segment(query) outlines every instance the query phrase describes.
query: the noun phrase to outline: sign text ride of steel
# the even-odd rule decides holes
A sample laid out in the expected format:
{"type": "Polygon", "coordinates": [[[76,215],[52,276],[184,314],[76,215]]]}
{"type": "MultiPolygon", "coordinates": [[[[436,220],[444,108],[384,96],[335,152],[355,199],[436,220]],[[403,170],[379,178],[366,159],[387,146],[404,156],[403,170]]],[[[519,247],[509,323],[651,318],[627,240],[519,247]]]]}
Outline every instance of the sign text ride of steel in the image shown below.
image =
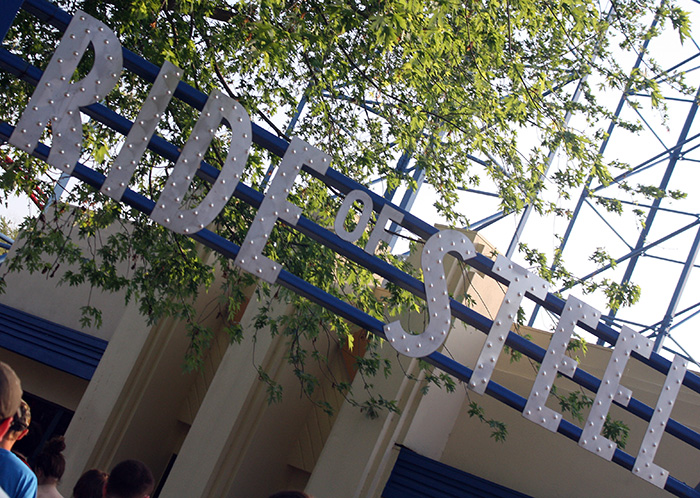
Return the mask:
{"type": "MultiPolygon", "coordinates": [[[[122,47],[114,32],[103,23],[79,10],[72,20],[9,139],[10,144],[33,154],[46,127],[51,124],[52,144],[46,161],[64,173],[72,173],[80,158],[82,146],[81,108],[102,101],[118,82],[123,66],[122,47]],[[89,45],[94,49],[94,66],[81,81],[70,81],[89,45]]],[[[211,93],[150,215],[156,222],[177,233],[194,236],[214,220],[232,196],[242,176],[253,137],[249,115],[239,103],[217,90],[211,93]],[[230,126],[231,136],[228,154],[210,190],[198,206],[183,209],[182,202],[217,129],[223,124],[230,126]]],[[[270,283],[277,282],[282,266],[263,255],[263,250],[277,219],[295,226],[301,217],[301,209],[286,199],[303,165],[323,176],[331,165],[329,155],[295,137],[288,147],[234,262],[240,267],[270,283]]],[[[406,332],[398,320],[382,326],[387,340],[399,353],[416,358],[430,356],[442,346],[448,333],[453,313],[442,262],[449,252],[468,262],[479,255],[471,241],[459,230],[442,230],[427,238],[421,260],[429,318],[428,326],[419,335],[406,332]]],[[[566,355],[567,346],[578,323],[593,331],[598,325],[601,313],[575,297],[568,298],[522,413],[530,421],[557,433],[563,416],[545,405],[558,373],[574,378],[579,364],[566,355]]],[[[162,67],[101,187],[102,193],[121,202],[136,167],[147,148],[183,75],[180,69],[167,61],[162,67]]],[[[548,283],[499,254],[491,271],[508,285],[502,304],[492,323],[468,384],[470,389],[484,395],[524,296],[544,300],[548,294],[548,283]]],[[[600,434],[612,402],[626,407],[632,399],[632,392],[619,383],[632,352],[645,359],[653,356],[651,341],[626,326],[622,328],[577,444],[606,460],[613,460],[618,446],[600,434]]],[[[634,474],[664,489],[670,474],[653,461],[686,372],[687,362],[677,355],[673,360],[632,469],[634,474]]],[[[334,222],[335,233],[345,242],[356,243],[368,225],[373,211],[373,199],[365,189],[348,191],[334,222]],[[343,224],[354,203],[362,204],[358,225],[349,233],[343,224]]],[[[382,205],[364,251],[372,256],[381,241],[388,241],[387,222],[402,223],[404,214],[389,204],[382,205]]]]}

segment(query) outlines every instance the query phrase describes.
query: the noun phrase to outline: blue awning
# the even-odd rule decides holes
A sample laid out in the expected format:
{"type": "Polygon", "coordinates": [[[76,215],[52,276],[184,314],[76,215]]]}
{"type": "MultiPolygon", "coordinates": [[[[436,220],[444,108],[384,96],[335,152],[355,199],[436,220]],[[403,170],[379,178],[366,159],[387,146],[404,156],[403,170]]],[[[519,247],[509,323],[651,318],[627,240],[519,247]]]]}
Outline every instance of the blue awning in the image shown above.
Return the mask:
{"type": "Polygon", "coordinates": [[[490,498],[532,498],[527,495],[521,493],[423,456],[405,447],[401,447],[397,461],[381,496],[385,498],[465,498],[469,497],[490,498]]]}
{"type": "Polygon", "coordinates": [[[107,341],[35,316],[0,303],[0,347],[42,363],[49,366],[87,380],[91,379],[108,343],[107,341]]]}

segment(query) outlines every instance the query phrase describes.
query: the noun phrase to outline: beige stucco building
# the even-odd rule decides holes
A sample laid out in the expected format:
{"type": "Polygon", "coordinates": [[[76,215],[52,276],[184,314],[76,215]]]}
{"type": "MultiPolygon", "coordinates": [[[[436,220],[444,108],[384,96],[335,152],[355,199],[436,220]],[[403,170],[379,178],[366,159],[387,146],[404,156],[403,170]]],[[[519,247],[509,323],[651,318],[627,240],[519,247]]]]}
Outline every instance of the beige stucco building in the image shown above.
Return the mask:
{"type": "MultiPolygon", "coordinates": [[[[93,370],[79,377],[56,358],[73,354],[48,350],[39,355],[3,340],[0,358],[15,367],[28,393],[75,412],[65,434],[67,467],[61,490],[67,497],[80,474],[90,468],[108,469],[125,457],[146,461],[159,483],[158,496],[169,498],[265,497],[283,488],[304,489],[318,498],[380,497],[402,448],[524,494],[537,497],[668,496],[666,492],[634,476],[630,471],[597,457],[561,435],[546,430],[494,399],[469,392],[460,383],[453,394],[433,387],[424,396],[422,383],[412,380],[397,367],[390,376],[374,378],[375,395],[397,400],[400,413],[384,413],[371,420],[334,390],[328,375],[314,371],[324,381],[314,395],[336,407],[336,414],[330,417],[299,392],[298,382],[285,360],[286,338],[261,331],[251,334],[259,305],[253,296],[237,318],[247,333],[241,344],[230,344],[222,330],[225,324],[220,317],[211,316],[208,323],[217,333],[200,372],[185,373],[182,362],[189,342],[183,325],[167,319],[150,327],[133,306],[125,306],[123,296],[99,294],[83,288],[55,287],[56,278],[23,272],[5,274],[7,287],[0,304],[86,335],[78,335],[75,355],[84,354],[88,337],[99,339],[93,370]],[[473,400],[484,406],[487,416],[507,423],[509,436],[503,443],[492,440],[487,425],[468,415],[473,400]],[[79,308],[88,302],[106,311],[103,327],[81,328],[79,308]],[[284,389],[283,401],[270,404],[267,399],[266,385],[259,378],[256,365],[262,366],[284,389]]],[[[455,295],[466,292],[478,297],[474,308],[485,316],[494,317],[506,290],[493,280],[473,271],[464,273],[459,265],[447,263],[448,286],[455,295]]],[[[700,480],[699,451],[666,434],[655,461],[692,487],[700,480]]],[[[665,377],[638,362],[631,361],[622,380],[637,398],[654,407],[665,377]]],[[[486,335],[457,321],[448,338],[445,350],[458,361],[472,368],[486,335]]],[[[527,398],[537,369],[527,358],[514,363],[502,354],[493,380],[527,398]]],[[[328,344],[330,369],[334,377],[351,383],[360,402],[365,390],[342,349],[328,344]]],[[[672,417],[695,431],[700,431],[700,395],[682,389],[672,417]]],[[[581,365],[600,379],[608,362],[611,350],[590,344],[581,365]]],[[[635,455],[647,424],[615,407],[612,414],[629,424],[631,433],[626,452],[635,455]]],[[[387,344],[382,353],[401,363],[406,373],[421,375],[416,360],[397,356],[387,344]]],[[[550,335],[546,332],[521,328],[546,349],[550,335]]],[[[475,236],[476,247],[484,254],[492,253],[486,242],[475,236]]],[[[44,340],[49,340],[54,328],[46,324],[44,340]]],[[[574,383],[558,382],[562,390],[575,388],[574,383]]],[[[294,312],[280,305],[274,313],[294,312]]],[[[199,307],[212,298],[204,294],[199,307]]]]}

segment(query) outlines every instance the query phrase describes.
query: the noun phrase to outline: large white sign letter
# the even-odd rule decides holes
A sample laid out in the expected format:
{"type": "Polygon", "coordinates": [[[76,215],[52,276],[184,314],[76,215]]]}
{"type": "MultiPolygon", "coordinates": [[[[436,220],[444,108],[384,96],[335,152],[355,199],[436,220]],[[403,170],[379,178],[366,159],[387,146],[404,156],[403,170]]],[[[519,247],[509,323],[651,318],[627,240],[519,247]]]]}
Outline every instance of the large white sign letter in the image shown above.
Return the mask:
{"type": "Polygon", "coordinates": [[[10,143],[27,152],[32,152],[46,127],[50,122],[53,137],[51,150],[47,162],[66,173],[71,173],[80,157],[82,142],[82,126],[79,108],[101,101],[115,86],[122,68],[122,57],[121,46],[115,35],[106,25],[81,11],[77,11],[73,18],[18,123],[10,139],[10,143]],[[82,57],[91,42],[94,49],[94,66],[82,80],[70,82],[82,57]]]}
{"type": "Polygon", "coordinates": [[[163,65],[135,121],[132,126],[120,151],[102,186],[101,191],[119,202],[125,191],[138,163],[143,155],[152,136],[167,107],[178,84],[182,73],[180,69],[171,63],[166,61],[163,65]]]}
{"type": "Polygon", "coordinates": [[[241,105],[218,90],[214,90],[210,95],[194,128],[184,147],[172,172],[151,214],[153,220],[178,233],[189,234],[198,232],[214,219],[228,202],[239,181],[246,162],[251,141],[251,124],[247,113],[241,105]],[[191,209],[180,209],[181,204],[217,128],[223,120],[227,121],[231,127],[232,133],[231,142],[226,159],[216,180],[199,206],[191,209]]]}
{"type": "Polygon", "coordinates": [[[238,266],[270,283],[275,283],[281,269],[280,265],[262,255],[262,251],[278,218],[285,220],[292,225],[296,225],[302,212],[301,208],[290,203],[286,199],[304,163],[324,175],[330,164],[330,156],[296,137],[294,137],[288,147],[265,197],[240,249],[235,262],[238,266]]]}
{"type": "Polygon", "coordinates": [[[553,432],[557,431],[562,418],[561,414],[545,406],[546,401],[558,371],[572,378],[577,368],[577,362],[565,355],[568,344],[575,329],[577,322],[582,322],[592,327],[596,327],[601,313],[589,305],[570,295],[566,302],[556,330],[551,339],[549,347],[542,362],[523,413],[524,417],[540,425],[553,432]]]}
{"type": "Polygon", "coordinates": [[[624,406],[628,404],[632,396],[630,390],[620,385],[622,375],[633,350],[647,359],[653,350],[651,341],[627,326],[623,326],[608,364],[586,422],[579,442],[580,446],[607,460],[611,460],[618,445],[600,434],[613,400],[624,406]]]}
{"type": "Polygon", "coordinates": [[[386,225],[389,220],[399,223],[403,220],[403,214],[389,204],[385,204],[377,217],[377,221],[375,226],[371,233],[364,250],[370,254],[374,254],[380,242],[382,241],[389,243],[391,239],[391,235],[386,230],[386,225]]]}
{"type": "Polygon", "coordinates": [[[666,484],[669,474],[666,470],[653,462],[657,450],[684,378],[687,368],[687,361],[676,355],[672,363],[652,417],[640,447],[632,472],[639,477],[663,489],[666,484]]]}
{"type": "Polygon", "coordinates": [[[537,297],[545,298],[547,293],[548,285],[546,281],[514,263],[504,256],[499,255],[493,267],[495,273],[509,280],[508,289],[500,308],[494,320],[479,357],[468,386],[477,393],[483,394],[492,375],[508,334],[517,314],[519,306],[524,297],[526,291],[537,297]]]}
{"type": "Polygon", "coordinates": [[[368,193],[362,190],[357,189],[348,193],[343,201],[341,207],[338,211],[334,223],[334,229],[337,235],[344,240],[351,242],[356,241],[363,233],[370,219],[372,212],[372,200],[368,193]],[[352,206],[357,201],[362,202],[362,212],[354,229],[350,232],[345,231],[344,223],[349,212],[352,206]]]}
{"type": "Polygon", "coordinates": [[[475,257],[477,253],[471,240],[461,232],[454,230],[443,230],[430,237],[424,247],[421,259],[429,316],[429,324],[421,334],[415,335],[406,332],[399,321],[394,321],[384,326],[384,331],[388,341],[395,349],[404,355],[411,357],[422,357],[431,354],[441,346],[446,338],[451,322],[451,309],[443,265],[443,258],[450,252],[454,252],[466,261],[475,257]]]}

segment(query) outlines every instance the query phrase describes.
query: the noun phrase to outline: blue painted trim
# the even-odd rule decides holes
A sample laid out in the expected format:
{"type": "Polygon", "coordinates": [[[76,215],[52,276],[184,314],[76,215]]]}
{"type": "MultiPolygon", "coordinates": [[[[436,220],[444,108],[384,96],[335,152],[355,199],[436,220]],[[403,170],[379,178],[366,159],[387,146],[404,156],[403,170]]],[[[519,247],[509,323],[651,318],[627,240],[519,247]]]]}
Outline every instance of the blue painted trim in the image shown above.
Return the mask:
{"type": "Polygon", "coordinates": [[[35,316],[0,303],[0,347],[86,380],[91,379],[107,345],[107,341],[35,316]]]}
{"type": "Polygon", "coordinates": [[[402,447],[393,469],[381,495],[384,498],[455,498],[470,497],[493,498],[530,498],[530,496],[424,456],[417,453],[405,447],[402,447]]]}

